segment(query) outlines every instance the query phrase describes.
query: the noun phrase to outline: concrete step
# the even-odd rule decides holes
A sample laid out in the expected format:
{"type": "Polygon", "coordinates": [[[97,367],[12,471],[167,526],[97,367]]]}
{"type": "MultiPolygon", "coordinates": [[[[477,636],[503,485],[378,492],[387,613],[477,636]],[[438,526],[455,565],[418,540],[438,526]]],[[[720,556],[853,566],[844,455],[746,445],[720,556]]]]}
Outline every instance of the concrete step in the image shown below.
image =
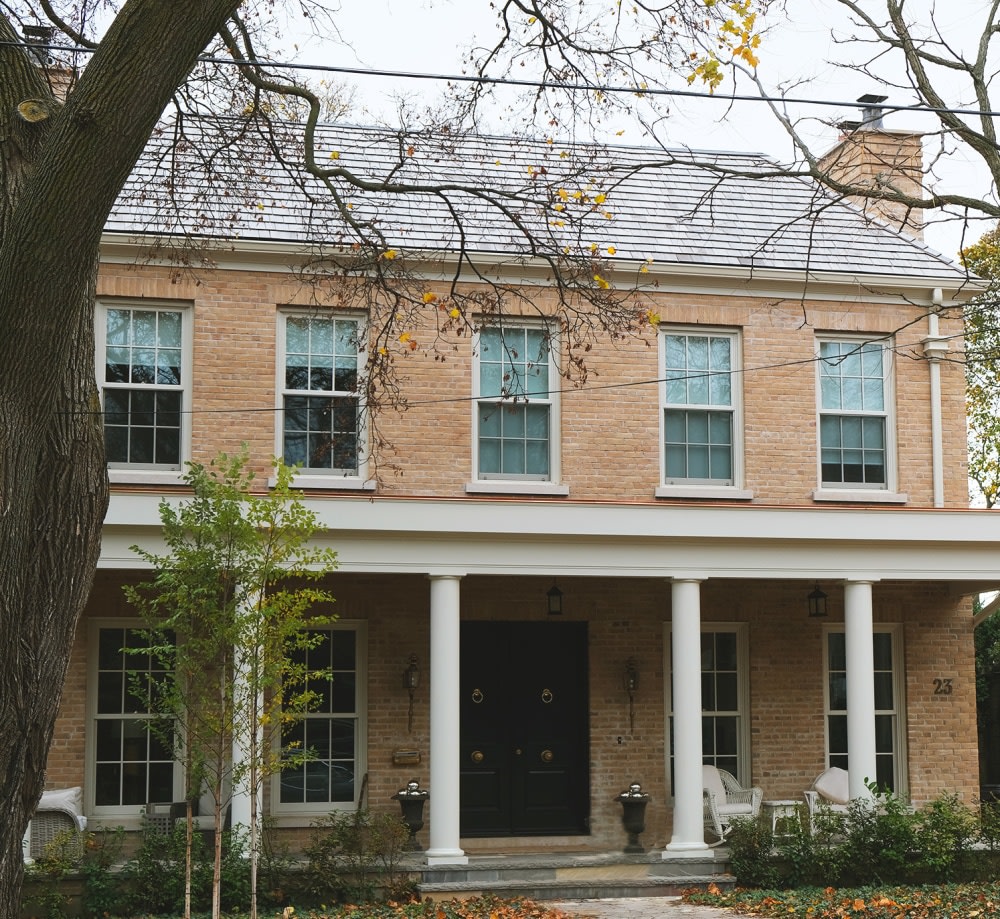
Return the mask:
{"type": "Polygon", "coordinates": [[[708,857],[664,860],[660,853],[593,855],[490,856],[470,859],[467,865],[422,866],[419,870],[418,890],[424,898],[440,900],[469,897],[489,893],[507,897],[521,896],[541,900],[671,896],[693,887],[705,887],[712,883],[724,888],[733,886],[734,879],[728,872],[728,859],[714,852],[708,857]]]}

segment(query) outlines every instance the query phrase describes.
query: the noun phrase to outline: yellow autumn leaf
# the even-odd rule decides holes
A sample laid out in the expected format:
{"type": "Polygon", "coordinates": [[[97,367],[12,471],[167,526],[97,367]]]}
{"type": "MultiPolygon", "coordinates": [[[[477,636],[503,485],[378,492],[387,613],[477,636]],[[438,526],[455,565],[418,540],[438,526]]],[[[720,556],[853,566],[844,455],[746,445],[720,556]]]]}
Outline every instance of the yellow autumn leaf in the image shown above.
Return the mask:
{"type": "Polygon", "coordinates": [[[657,313],[652,311],[648,311],[646,315],[646,319],[651,325],[656,326],[660,323],[661,319],[660,315],[657,313]]]}
{"type": "Polygon", "coordinates": [[[381,257],[387,260],[392,260],[396,258],[397,254],[396,250],[390,249],[384,252],[381,257]]]}
{"type": "Polygon", "coordinates": [[[569,195],[565,188],[559,188],[557,193],[561,200],[565,201],[568,199],[569,195]]]}
{"type": "Polygon", "coordinates": [[[565,210],[565,205],[561,203],[556,203],[554,206],[554,210],[558,211],[556,212],[561,212],[565,210]]]}
{"type": "Polygon", "coordinates": [[[328,157],[332,160],[338,160],[340,157],[340,151],[331,151],[328,157]]]}
{"type": "Polygon", "coordinates": [[[615,246],[608,246],[607,249],[607,253],[610,255],[615,255],[617,250],[615,246]]]}
{"type": "Polygon", "coordinates": [[[424,304],[429,304],[437,301],[438,297],[435,293],[429,291],[424,293],[422,299],[424,304]]]}
{"type": "Polygon", "coordinates": [[[458,318],[461,314],[459,308],[452,308],[449,312],[449,316],[452,318],[458,318]]]}
{"type": "Polygon", "coordinates": [[[611,284],[601,276],[596,273],[593,277],[595,284],[601,289],[609,289],[611,284]]]}
{"type": "Polygon", "coordinates": [[[594,199],[596,204],[600,205],[604,203],[606,199],[606,195],[600,192],[594,199]]]}
{"type": "Polygon", "coordinates": [[[399,335],[398,340],[403,343],[409,341],[411,336],[409,332],[404,332],[399,335]]]}

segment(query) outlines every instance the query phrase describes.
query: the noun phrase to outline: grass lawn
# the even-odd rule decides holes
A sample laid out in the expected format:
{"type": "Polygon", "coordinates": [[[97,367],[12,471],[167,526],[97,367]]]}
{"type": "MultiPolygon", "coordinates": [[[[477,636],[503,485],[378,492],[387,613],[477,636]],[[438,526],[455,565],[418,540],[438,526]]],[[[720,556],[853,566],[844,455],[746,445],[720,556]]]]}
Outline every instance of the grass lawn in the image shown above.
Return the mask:
{"type": "Polygon", "coordinates": [[[801,888],[792,890],[749,890],[722,891],[713,885],[706,891],[689,891],[684,898],[687,903],[731,908],[739,914],[767,917],[803,917],[809,919],[930,919],[987,919],[1000,916],[1000,882],[989,883],[898,887],[889,886],[842,889],[801,888]]]}

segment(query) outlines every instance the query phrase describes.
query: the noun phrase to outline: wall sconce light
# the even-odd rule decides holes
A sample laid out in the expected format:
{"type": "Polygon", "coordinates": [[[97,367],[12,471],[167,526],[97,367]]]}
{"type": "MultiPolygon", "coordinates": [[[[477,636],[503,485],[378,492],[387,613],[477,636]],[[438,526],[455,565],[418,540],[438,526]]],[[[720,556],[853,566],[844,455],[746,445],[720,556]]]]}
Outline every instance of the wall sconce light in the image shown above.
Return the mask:
{"type": "Polygon", "coordinates": [[[420,680],[420,671],[416,654],[411,654],[408,661],[408,665],[403,672],[403,686],[408,692],[409,697],[408,718],[408,732],[412,733],[414,700],[415,692],[419,686],[420,680]]]}
{"type": "Polygon", "coordinates": [[[808,616],[811,618],[821,618],[827,616],[827,603],[828,597],[826,593],[822,591],[817,583],[815,589],[807,596],[808,608],[808,616]]]}
{"type": "Polygon", "coordinates": [[[561,615],[563,611],[562,605],[563,597],[563,593],[554,582],[552,587],[547,592],[547,609],[548,615],[561,615]]]}
{"type": "Polygon", "coordinates": [[[624,677],[623,681],[625,690],[629,700],[629,709],[630,733],[634,733],[634,701],[639,682],[639,675],[636,660],[630,657],[625,664],[624,677]]]}

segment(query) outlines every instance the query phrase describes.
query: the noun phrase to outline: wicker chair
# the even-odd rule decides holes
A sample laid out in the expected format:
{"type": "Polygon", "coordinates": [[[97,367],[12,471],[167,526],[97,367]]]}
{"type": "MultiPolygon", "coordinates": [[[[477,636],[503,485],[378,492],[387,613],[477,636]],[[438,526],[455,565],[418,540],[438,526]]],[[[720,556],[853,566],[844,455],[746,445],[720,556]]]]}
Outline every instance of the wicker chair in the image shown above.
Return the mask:
{"type": "Polygon", "coordinates": [[[28,834],[29,843],[25,848],[25,857],[32,860],[42,857],[50,845],[58,839],[68,839],[67,853],[78,857],[82,855],[83,838],[82,834],[86,827],[87,820],[82,813],[82,788],[76,787],[52,791],[46,791],[42,795],[35,813],[30,822],[28,834]]]}
{"type": "Polygon", "coordinates": [[[825,818],[827,823],[841,820],[848,815],[850,800],[848,774],[846,770],[838,767],[830,767],[816,778],[811,788],[805,791],[804,795],[808,809],[809,824],[811,832],[815,833],[817,828],[817,818],[825,818]]]}
{"type": "Polygon", "coordinates": [[[716,845],[722,843],[730,831],[733,820],[739,818],[756,818],[759,814],[763,793],[759,787],[743,788],[729,772],[706,764],[703,768],[703,783],[704,817],[706,829],[717,837],[716,845]]]}

